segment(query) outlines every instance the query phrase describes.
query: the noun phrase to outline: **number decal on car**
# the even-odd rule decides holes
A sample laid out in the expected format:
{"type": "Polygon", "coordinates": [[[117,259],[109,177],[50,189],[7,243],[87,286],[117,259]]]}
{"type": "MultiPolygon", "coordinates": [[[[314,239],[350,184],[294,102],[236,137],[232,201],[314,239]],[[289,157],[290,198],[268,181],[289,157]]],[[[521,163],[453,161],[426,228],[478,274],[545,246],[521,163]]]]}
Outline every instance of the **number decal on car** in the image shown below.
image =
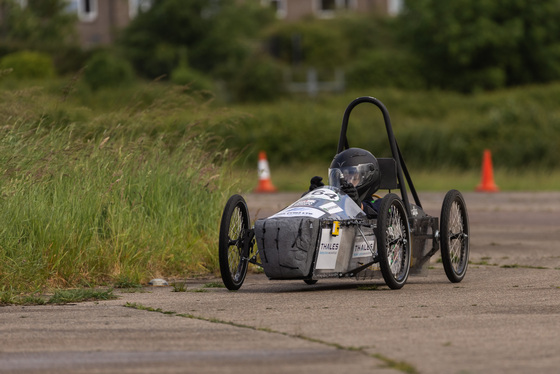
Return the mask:
{"type": "Polygon", "coordinates": [[[310,193],[314,198],[333,201],[337,201],[340,199],[339,195],[335,192],[329,189],[325,188],[322,188],[311,191],[310,193]]]}

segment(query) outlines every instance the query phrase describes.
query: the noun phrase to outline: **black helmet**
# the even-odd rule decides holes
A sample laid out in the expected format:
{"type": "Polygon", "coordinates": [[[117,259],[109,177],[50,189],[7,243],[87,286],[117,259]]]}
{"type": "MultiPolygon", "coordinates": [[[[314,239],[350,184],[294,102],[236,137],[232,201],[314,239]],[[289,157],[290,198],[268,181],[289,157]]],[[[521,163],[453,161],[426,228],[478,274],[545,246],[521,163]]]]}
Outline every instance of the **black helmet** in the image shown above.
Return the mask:
{"type": "Polygon", "coordinates": [[[379,165],[377,159],[368,151],[358,148],[350,148],[338,154],[334,158],[329,169],[329,185],[337,187],[340,185],[340,179],[343,178],[348,182],[353,184],[357,189],[360,202],[377,191],[380,185],[380,178],[379,165]]]}

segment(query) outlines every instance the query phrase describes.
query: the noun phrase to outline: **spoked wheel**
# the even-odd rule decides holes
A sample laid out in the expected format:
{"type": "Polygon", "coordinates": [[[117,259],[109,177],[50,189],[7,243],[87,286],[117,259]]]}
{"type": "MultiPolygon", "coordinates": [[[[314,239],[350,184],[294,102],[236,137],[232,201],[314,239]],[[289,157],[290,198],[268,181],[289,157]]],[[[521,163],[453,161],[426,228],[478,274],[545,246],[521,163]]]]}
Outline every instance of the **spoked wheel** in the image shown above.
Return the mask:
{"type": "Polygon", "coordinates": [[[244,246],[250,244],[245,242],[249,237],[247,233],[249,229],[250,221],[248,209],[245,201],[243,197],[239,195],[233,195],[227,202],[223,212],[220,228],[219,241],[219,260],[221,276],[226,287],[230,290],[238,290],[243,283],[247,272],[248,262],[248,254],[243,254],[244,246]]]}
{"type": "Polygon", "coordinates": [[[378,242],[378,253],[380,261],[381,272],[386,283],[391,289],[399,289],[403,287],[407,280],[409,274],[411,257],[411,248],[410,231],[407,214],[404,204],[396,194],[389,193],[383,199],[379,209],[376,234],[378,242]]]}
{"type": "Polygon", "coordinates": [[[464,199],[461,193],[456,190],[450,190],[446,195],[442,204],[440,228],[441,242],[441,253],[443,265],[447,276],[450,281],[454,283],[460,282],[464,277],[467,271],[469,256],[469,226],[468,215],[464,199]]]}

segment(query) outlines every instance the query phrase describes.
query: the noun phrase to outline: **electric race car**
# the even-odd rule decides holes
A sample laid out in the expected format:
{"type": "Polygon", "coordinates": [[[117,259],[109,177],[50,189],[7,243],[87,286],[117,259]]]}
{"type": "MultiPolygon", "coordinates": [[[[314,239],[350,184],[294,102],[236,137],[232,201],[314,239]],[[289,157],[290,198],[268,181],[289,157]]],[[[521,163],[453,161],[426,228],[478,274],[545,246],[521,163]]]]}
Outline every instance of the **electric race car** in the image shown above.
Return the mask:
{"type": "Polygon", "coordinates": [[[410,274],[425,274],[431,257],[439,250],[446,275],[451,282],[460,282],[466,274],[469,256],[469,223],[466,205],[462,194],[456,190],[450,190],[444,198],[440,218],[425,214],[398,145],[395,139],[388,111],[382,102],[372,97],[360,97],[351,102],[345,110],[337,150],[337,156],[350,148],[346,136],[350,114],[357,105],[364,103],[373,104],[381,110],[384,120],[392,157],[376,159],[378,168],[376,189],[389,191],[380,200],[373,215],[365,212],[355,199],[345,192],[344,186],[348,186],[347,177],[338,169],[332,169],[329,175],[329,185],[315,188],[287,207],[270,217],[257,220],[252,227],[247,204],[241,195],[231,195],[225,206],[221,221],[219,237],[219,260],[222,279],[228,290],[237,290],[243,285],[249,263],[261,266],[270,280],[300,279],[310,285],[322,278],[356,277],[360,279],[373,278],[379,270],[385,282],[391,289],[402,289],[410,274]],[[415,202],[409,202],[408,188],[415,202]]]}

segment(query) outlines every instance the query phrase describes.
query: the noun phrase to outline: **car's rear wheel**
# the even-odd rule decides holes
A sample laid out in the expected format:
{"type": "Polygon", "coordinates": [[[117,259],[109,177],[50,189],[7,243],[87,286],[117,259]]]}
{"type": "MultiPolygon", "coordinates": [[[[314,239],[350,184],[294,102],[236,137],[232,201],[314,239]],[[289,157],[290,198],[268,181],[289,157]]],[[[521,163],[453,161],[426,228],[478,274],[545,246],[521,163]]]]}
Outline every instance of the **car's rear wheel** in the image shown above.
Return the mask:
{"type": "Polygon", "coordinates": [[[456,190],[450,190],[445,197],[442,206],[440,221],[441,255],[444,269],[449,280],[454,283],[461,282],[467,271],[469,256],[469,224],[468,215],[465,202],[461,193],[456,190]]]}

